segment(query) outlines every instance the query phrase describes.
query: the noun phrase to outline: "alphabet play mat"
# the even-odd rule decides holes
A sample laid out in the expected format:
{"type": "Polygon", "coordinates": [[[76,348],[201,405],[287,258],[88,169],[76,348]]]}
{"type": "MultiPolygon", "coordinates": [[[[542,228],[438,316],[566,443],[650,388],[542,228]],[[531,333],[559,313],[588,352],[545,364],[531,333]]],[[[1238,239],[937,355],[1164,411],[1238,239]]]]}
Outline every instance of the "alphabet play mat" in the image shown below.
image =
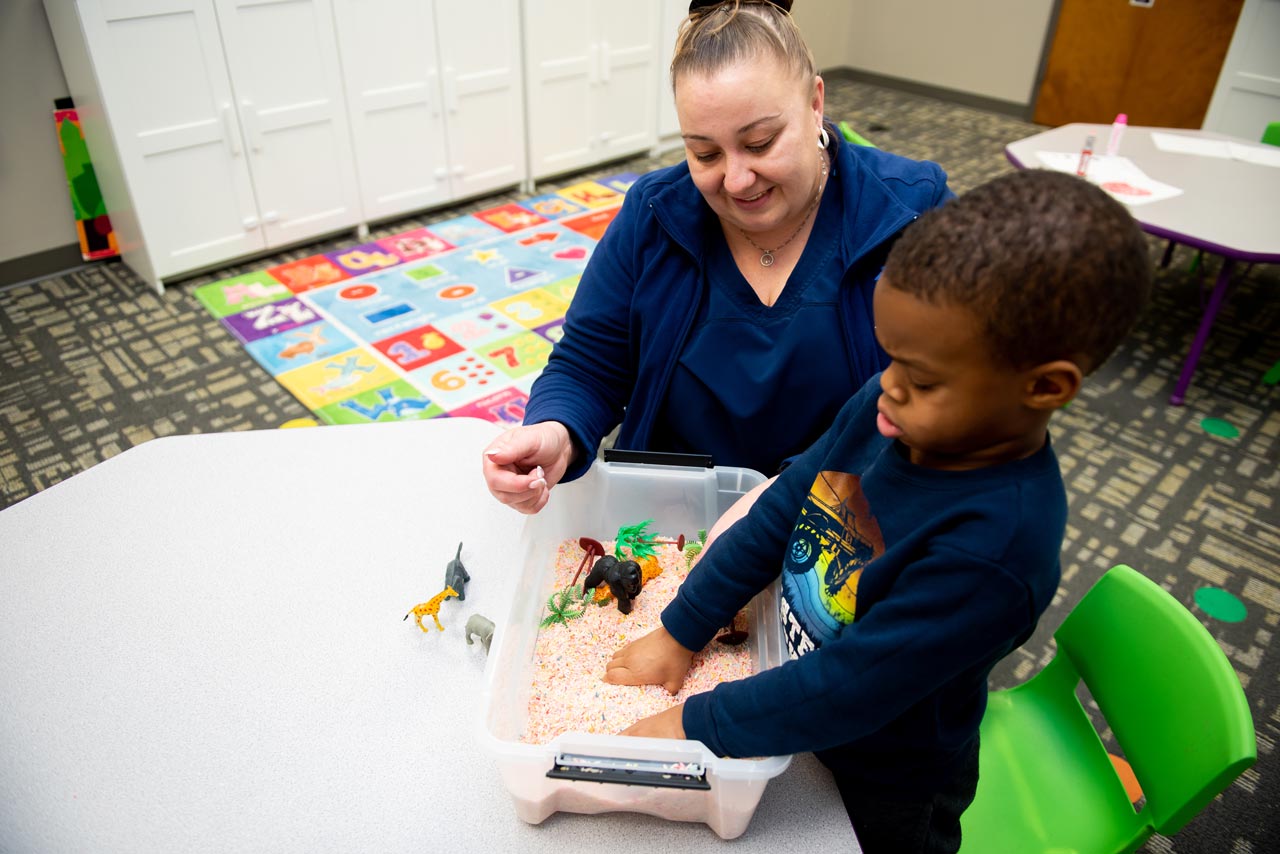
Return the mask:
{"type": "Polygon", "coordinates": [[[198,287],[194,294],[243,344],[254,359],[324,423],[342,424],[466,415],[509,424],[521,421],[532,382],[545,365],[586,262],[636,175],[625,173],[444,221],[339,251],[329,252],[198,287]]]}

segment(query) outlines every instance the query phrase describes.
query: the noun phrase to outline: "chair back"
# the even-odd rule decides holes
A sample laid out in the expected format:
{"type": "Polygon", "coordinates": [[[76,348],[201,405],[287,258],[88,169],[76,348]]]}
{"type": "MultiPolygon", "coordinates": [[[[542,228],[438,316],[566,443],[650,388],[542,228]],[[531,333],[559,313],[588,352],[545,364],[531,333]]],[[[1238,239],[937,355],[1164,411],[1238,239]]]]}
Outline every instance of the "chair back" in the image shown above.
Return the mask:
{"type": "Polygon", "coordinates": [[[1155,831],[1167,835],[1177,832],[1210,801],[1256,760],[1256,738],[1248,705],[1236,673],[1213,637],[1185,607],[1152,581],[1123,564],[1110,570],[1092,587],[1055,634],[1059,657],[1066,656],[1095,699],[1143,790],[1148,821],[1155,831]]]}
{"type": "Polygon", "coordinates": [[[1271,145],[1280,146],[1280,121],[1269,123],[1265,129],[1261,138],[1261,142],[1271,145]]]}

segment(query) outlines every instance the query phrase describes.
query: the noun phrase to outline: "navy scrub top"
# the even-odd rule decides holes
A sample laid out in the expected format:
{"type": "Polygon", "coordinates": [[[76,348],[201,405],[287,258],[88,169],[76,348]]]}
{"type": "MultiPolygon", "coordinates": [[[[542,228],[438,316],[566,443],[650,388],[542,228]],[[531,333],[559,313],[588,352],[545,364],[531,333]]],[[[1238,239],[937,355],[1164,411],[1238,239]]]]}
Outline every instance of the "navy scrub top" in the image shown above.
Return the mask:
{"type": "Polygon", "coordinates": [[[690,336],[674,370],[664,410],[656,421],[651,449],[711,455],[714,465],[744,467],[772,476],[780,470],[783,461],[802,452],[828,429],[841,407],[856,390],[840,320],[838,289],[847,264],[842,251],[843,200],[834,171],[816,213],[817,217],[803,253],[774,306],[763,305],[735,263],[718,221],[713,222],[705,273],[709,279],[690,336]]]}

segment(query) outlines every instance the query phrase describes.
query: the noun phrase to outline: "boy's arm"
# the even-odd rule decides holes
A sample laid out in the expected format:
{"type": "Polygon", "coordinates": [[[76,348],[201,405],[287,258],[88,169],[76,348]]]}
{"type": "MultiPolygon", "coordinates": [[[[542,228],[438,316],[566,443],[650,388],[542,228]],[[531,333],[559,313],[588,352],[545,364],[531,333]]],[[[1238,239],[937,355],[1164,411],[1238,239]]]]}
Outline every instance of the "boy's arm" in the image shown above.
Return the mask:
{"type": "MultiPolygon", "coordinates": [[[[730,624],[734,615],[780,574],[786,546],[805,497],[832,446],[839,440],[846,419],[868,392],[864,390],[854,395],[841,411],[829,429],[789,466],[762,492],[745,517],[736,522],[710,545],[662,614],[662,624],[675,640],[688,649],[698,651],[722,628],[730,624]]],[[[877,382],[873,393],[879,394],[877,382]]]]}
{"type": "Polygon", "coordinates": [[[895,593],[875,605],[835,641],[779,667],[687,699],[681,720],[687,738],[701,741],[717,754],[737,757],[786,754],[827,749],[872,734],[964,671],[985,667],[1007,654],[1032,630],[1039,616],[1026,584],[999,566],[956,551],[940,550],[914,563],[894,584],[895,593]]]}

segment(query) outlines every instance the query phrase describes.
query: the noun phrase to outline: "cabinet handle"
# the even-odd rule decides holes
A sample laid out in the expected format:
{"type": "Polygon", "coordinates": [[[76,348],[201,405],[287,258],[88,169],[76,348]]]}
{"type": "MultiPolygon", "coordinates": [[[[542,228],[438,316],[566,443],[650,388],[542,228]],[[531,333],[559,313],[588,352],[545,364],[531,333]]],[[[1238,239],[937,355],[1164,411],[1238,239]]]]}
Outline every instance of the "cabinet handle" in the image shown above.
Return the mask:
{"type": "Polygon", "coordinates": [[[448,112],[455,113],[458,111],[458,99],[456,81],[456,73],[453,67],[446,67],[444,70],[444,95],[448,112]]]}
{"type": "Polygon", "coordinates": [[[233,109],[229,103],[224,103],[221,108],[221,115],[228,148],[231,156],[236,157],[240,156],[241,152],[239,137],[239,129],[236,125],[233,109]]]}
{"type": "Polygon", "coordinates": [[[609,42],[605,41],[601,43],[599,52],[600,70],[600,77],[603,83],[607,84],[610,80],[611,68],[611,55],[609,42]]]}
{"type": "Polygon", "coordinates": [[[272,210],[264,213],[263,218],[263,224],[273,224],[279,221],[280,217],[278,211],[272,210]]]}
{"type": "Polygon", "coordinates": [[[458,165],[453,168],[453,174],[456,176],[462,176],[465,172],[465,167],[462,165],[458,165]]]}
{"type": "Polygon", "coordinates": [[[589,53],[589,67],[588,80],[590,86],[598,85],[600,77],[600,48],[599,44],[594,43],[590,46],[589,53]]]}
{"type": "Polygon", "coordinates": [[[261,152],[263,147],[258,127],[258,117],[251,101],[244,98],[241,102],[242,112],[242,119],[250,147],[253,152],[261,152]]]}
{"type": "Polygon", "coordinates": [[[251,216],[243,217],[242,223],[245,230],[252,230],[258,227],[259,223],[257,217],[251,216]]]}

